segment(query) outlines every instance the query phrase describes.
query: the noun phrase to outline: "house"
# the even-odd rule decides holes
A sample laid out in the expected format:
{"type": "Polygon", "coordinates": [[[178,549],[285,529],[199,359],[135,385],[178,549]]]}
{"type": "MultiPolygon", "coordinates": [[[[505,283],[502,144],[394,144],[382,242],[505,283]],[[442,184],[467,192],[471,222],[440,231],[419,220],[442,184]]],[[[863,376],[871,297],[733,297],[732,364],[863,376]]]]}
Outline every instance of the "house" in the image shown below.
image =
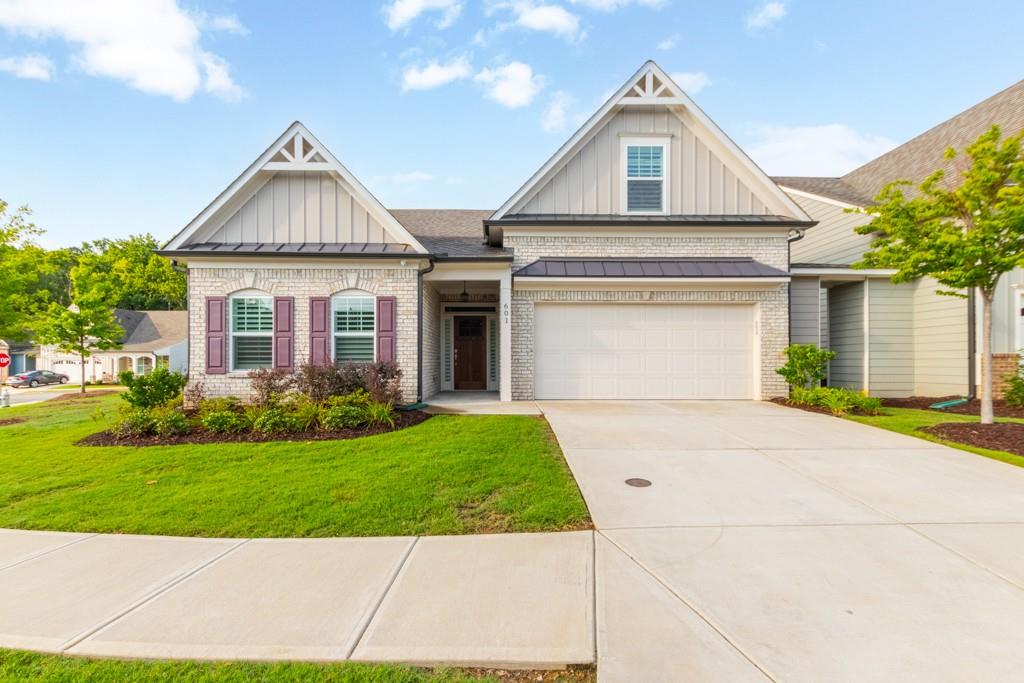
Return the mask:
{"type": "Polygon", "coordinates": [[[0,353],[7,353],[10,357],[10,364],[6,367],[0,368],[0,383],[5,382],[9,376],[16,375],[36,369],[36,358],[39,350],[35,345],[25,342],[10,342],[0,339],[0,353]]]}
{"type": "MultiPolygon", "coordinates": [[[[85,361],[84,381],[96,383],[116,381],[119,374],[127,369],[138,375],[147,374],[157,367],[165,367],[173,371],[187,372],[188,323],[186,311],[137,311],[115,308],[114,313],[125,334],[119,349],[93,352],[85,361]]],[[[81,359],[77,354],[64,352],[53,345],[44,345],[39,348],[38,367],[67,375],[72,383],[81,383],[83,374],[81,359]]]]}
{"type": "Polygon", "coordinates": [[[394,360],[403,368],[402,399],[411,403],[444,391],[493,390],[503,399],[708,398],[751,399],[784,395],[788,387],[774,371],[789,340],[789,243],[815,222],[801,205],[783,191],[653,62],[646,63],[496,211],[389,210],[304,126],[296,121],[160,252],[187,267],[189,289],[190,382],[203,382],[209,395],[248,394],[250,369],[268,367],[292,370],[300,363],[394,360]]]}
{"type": "MultiPolygon", "coordinates": [[[[946,183],[957,183],[958,172],[942,155],[949,145],[961,151],[995,123],[1006,137],[1024,130],[1024,81],[1019,82],[842,177],[779,177],[773,178],[819,225],[791,244],[790,331],[792,342],[815,343],[839,352],[830,369],[828,381],[831,385],[866,391],[881,397],[973,395],[980,382],[980,301],[936,294],[936,282],[927,278],[897,286],[889,280],[892,271],[850,269],[868,248],[872,237],[855,233],[853,229],[870,221],[870,216],[846,212],[853,208],[867,208],[884,185],[899,178],[918,183],[938,167],[946,167],[946,183]]],[[[1019,268],[1003,276],[993,302],[993,340],[995,395],[999,396],[1004,378],[1017,370],[1024,341],[1024,269],[1019,268]]]]}

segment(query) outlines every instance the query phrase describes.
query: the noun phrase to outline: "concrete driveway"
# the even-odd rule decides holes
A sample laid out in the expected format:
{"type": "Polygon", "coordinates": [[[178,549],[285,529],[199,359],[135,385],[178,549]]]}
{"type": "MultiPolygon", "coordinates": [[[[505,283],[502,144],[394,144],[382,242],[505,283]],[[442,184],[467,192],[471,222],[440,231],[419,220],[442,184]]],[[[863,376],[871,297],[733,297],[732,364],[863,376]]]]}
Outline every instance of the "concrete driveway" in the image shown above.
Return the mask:
{"type": "Polygon", "coordinates": [[[1024,657],[1024,469],[875,428],[762,402],[543,402],[539,405],[555,430],[596,522],[598,658],[601,681],[671,680],[900,681],[1010,680],[1020,677],[1024,657]],[[632,477],[650,480],[650,487],[636,488],[623,483],[632,477]]]}

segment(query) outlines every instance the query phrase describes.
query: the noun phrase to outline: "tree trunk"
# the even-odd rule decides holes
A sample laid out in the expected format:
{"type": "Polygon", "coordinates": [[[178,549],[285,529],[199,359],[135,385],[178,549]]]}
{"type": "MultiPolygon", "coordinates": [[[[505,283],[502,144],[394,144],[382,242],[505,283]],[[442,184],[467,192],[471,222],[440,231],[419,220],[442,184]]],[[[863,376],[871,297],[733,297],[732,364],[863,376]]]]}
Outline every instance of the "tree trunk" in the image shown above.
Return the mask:
{"type": "Polygon", "coordinates": [[[992,348],[992,294],[978,289],[982,303],[982,341],[981,352],[983,387],[980,415],[982,424],[990,424],[994,423],[993,398],[994,386],[992,348]]]}
{"type": "Polygon", "coordinates": [[[80,359],[81,381],[80,391],[83,395],[86,391],[85,384],[85,356],[84,352],[80,352],[80,359]]]}

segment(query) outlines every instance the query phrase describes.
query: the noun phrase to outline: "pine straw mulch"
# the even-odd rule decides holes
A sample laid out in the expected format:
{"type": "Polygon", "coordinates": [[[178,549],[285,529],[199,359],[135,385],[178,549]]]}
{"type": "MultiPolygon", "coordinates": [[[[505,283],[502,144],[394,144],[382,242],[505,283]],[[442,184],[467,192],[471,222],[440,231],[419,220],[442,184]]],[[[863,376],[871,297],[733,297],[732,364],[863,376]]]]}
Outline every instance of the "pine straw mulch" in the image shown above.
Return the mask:
{"type": "MultiPolygon", "coordinates": [[[[925,397],[916,396],[907,398],[882,399],[885,407],[931,410],[930,405],[940,402],[962,398],[958,396],[936,397],[925,397]]],[[[980,400],[975,399],[965,404],[934,411],[941,413],[951,413],[980,416],[980,400]]],[[[1020,408],[1008,406],[1003,400],[993,400],[995,416],[1000,417],[1009,417],[1024,418],[1024,407],[1020,408]]]]}
{"type": "Polygon", "coordinates": [[[408,428],[419,424],[432,416],[422,411],[413,410],[400,412],[395,417],[394,427],[380,425],[356,429],[334,430],[336,431],[312,430],[303,432],[281,433],[248,432],[237,434],[214,433],[199,428],[183,435],[163,436],[156,435],[120,438],[109,431],[99,432],[85,437],[74,444],[81,446],[163,446],[193,444],[228,443],[253,443],[281,441],[302,442],[332,440],[345,440],[381,434],[408,428]]]}
{"type": "Polygon", "coordinates": [[[17,424],[25,422],[27,418],[19,417],[11,418],[0,419],[0,426],[5,426],[17,424]]]}
{"type": "Polygon", "coordinates": [[[1018,423],[998,423],[987,425],[971,422],[956,422],[952,423],[943,423],[919,429],[919,430],[946,440],[966,445],[993,450],[1008,452],[1020,456],[1024,456],[1024,424],[1018,423]]]}

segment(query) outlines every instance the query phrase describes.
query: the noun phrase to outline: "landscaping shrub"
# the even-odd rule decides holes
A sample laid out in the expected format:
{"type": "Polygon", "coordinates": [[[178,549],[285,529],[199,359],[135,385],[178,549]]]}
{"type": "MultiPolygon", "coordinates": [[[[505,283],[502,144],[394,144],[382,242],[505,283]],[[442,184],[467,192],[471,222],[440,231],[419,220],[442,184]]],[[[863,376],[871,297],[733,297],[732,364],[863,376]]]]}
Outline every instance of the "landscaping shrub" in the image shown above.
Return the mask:
{"type": "Polygon", "coordinates": [[[369,419],[366,408],[354,405],[341,405],[326,408],[323,412],[321,419],[323,425],[325,429],[335,431],[345,429],[354,429],[368,423],[369,419]]]}
{"type": "Polygon", "coordinates": [[[130,371],[125,371],[119,374],[119,381],[129,389],[121,394],[121,398],[133,407],[147,409],[166,403],[180,394],[187,381],[186,377],[179,373],[169,371],[164,368],[158,368],[146,375],[136,376],[130,371]]]}
{"type": "Polygon", "coordinates": [[[178,409],[159,409],[152,412],[151,416],[153,420],[153,428],[156,434],[162,436],[173,436],[187,434],[190,430],[190,425],[188,419],[182,411],[178,409]]]}
{"type": "Polygon", "coordinates": [[[201,417],[201,423],[204,428],[211,432],[217,433],[236,434],[244,432],[249,428],[249,424],[244,415],[234,411],[224,410],[222,411],[210,412],[201,417]]]}
{"type": "Polygon", "coordinates": [[[253,423],[254,430],[261,432],[275,434],[294,432],[299,430],[297,422],[294,417],[278,407],[265,408],[255,419],[253,423]]]}
{"type": "Polygon", "coordinates": [[[365,365],[357,365],[351,362],[349,362],[337,368],[338,372],[338,380],[337,395],[346,395],[361,389],[365,389],[365,383],[364,379],[365,369],[365,365]]]}
{"type": "Polygon", "coordinates": [[[300,365],[297,369],[294,379],[294,388],[316,403],[322,403],[332,396],[345,393],[345,384],[342,369],[332,364],[316,364],[309,362],[300,365]]]}
{"type": "Polygon", "coordinates": [[[327,405],[331,407],[351,407],[365,408],[373,400],[369,394],[365,389],[359,388],[352,392],[344,395],[337,396],[333,396],[327,401],[327,405]]]}
{"type": "Polygon", "coordinates": [[[226,397],[217,397],[202,400],[199,406],[199,413],[201,418],[212,413],[227,412],[239,413],[242,407],[241,401],[237,397],[231,396],[226,397]]]}
{"type": "Polygon", "coordinates": [[[1020,408],[1024,408],[1024,366],[1018,373],[1007,378],[1007,385],[1004,392],[1004,399],[1006,404],[1011,407],[1020,408]]]}
{"type": "Polygon", "coordinates": [[[371,363],[364,366],[363,385],[374,401],[392,406],[398,403],[401,397],[401,389],[400,382],[402,373],[397,363],[392,361],[371,363]]]}
{"type": "Polygon", "coordinates": [[[183,392],[183,401],[184,407],[188,410],[193,410],[200,407],[205,397],[205,384],[199,380],[191,384],[187,385],[183,392]]]}
{"type": "Polygon", "coordinates": [[[292,392],[283,398],[280,405],[281,409],[294,420],[300,430],[307,431],[315,429],[319,426],[323,410],[322,403],[313,400],[304,394],[296,392],[292,392]]]}
{"type": "Polygon", "coordinates": [[[372,425],[377,425],[390,427],[394,427],[395,423],[393,409],[391,403],[385,403],[377,401],[372,401],[365,407],[365,413],[368,423],[372,425]]]}
{"type": "Polygon", "coordinates": [[[831,387],[815,387],[809,388],[793,387],[788,402],[795,405],[815,406],[827,409],[834,415],[839,416],[844,415],[855,410],[865,415],[876,415],[881,412],[882,404],[881,399],[843,388],[831,387]]]}
{"type": "Polygon", "coordinates": [[[833,351],[826,349],[821,349],[815,344],[791,344],[783,352],[787,359],[786,364],[776,370],[776,374],[783,376],[791,387],[811,388],[816,385],[827,376],[827,365],[829,361],[835,358],[837,354],[833,351]]]}
{"type": "Polygon", "coordinates": [[[111,431],[119,438],[128,438],[151,435],[155,432],[156,424],[149,410],[142,408],[127,408],[120,411],[117,421],[111,431]]]}
{"type": "Polygon", "coordinates": [[[261,368],[248,372],[248,378],[250,379],[253,396],[253,403],[260,406],[269,407],[275,405],[282,395],[287,393],[292,386],[293,380],[291,373],[279,368],[275,369],[261,368]]]}
{"type": "Polygon", "coordinates": [[[872,416],[880,414],[883,406],[882,399],[857,392],[850,392],[853,403],[853,407],[863,414],[872,416]]]}
{"type": "Polygon", "coordinates": [[[817,405],[828,409],[834,416],[841,416],[850,412],[854,408],[854,403],[851,397],[851,392],[838,388],[820,388],[823,390],[818,394],[817,405]]]}

